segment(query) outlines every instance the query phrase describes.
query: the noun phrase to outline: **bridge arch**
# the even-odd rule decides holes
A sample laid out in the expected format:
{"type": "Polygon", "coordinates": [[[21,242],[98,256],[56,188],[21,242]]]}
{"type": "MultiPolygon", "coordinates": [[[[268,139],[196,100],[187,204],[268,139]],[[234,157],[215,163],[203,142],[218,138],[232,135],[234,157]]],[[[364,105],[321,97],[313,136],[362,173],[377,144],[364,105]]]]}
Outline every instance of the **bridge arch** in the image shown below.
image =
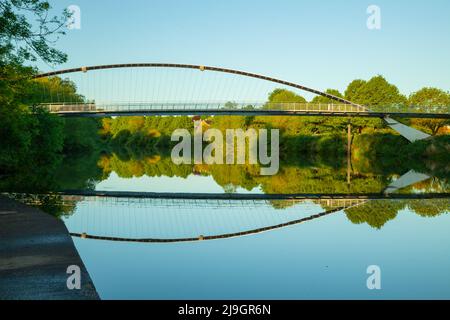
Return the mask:
{"type": "Polygon", "coordinates": [[[189,242],[213,240],[234,238],[239,237],[258,234],[260,233],[277,230],[291,226],[300,224],[342,211],[346,207],[338,207],[316,214],[307,217],[273,225],[235,232],[219,234],[217,235],[202,235],[195,237],[167,238],[129,238],[113,236],[107,236],[93,235],[85,233],[80,233],[70,232],[70,236],[86,239],[111,241],[120,242],[129,242],[152,243],[172,243],[189,242]]]}
{"type": "Polygon", "coordinates": [[[186,64],[160,63],[131,63],[127,64],[112,64],[106,65],[88,66],[76,68],[66,69],[44,73],[39,74],[33,77],[35,79],[61,75],[71,73],[83,72],[108,69],[131,68],[168,68],[191,69],[196,69],[200,71],[211,71],[232,74],[263,80],[283,85],[325,97],[341,103],[355,106],[366,109],[365,107],[345,99],[311,88],[298,84],[271,77],[239,70],[210,66],[186,64]]]}

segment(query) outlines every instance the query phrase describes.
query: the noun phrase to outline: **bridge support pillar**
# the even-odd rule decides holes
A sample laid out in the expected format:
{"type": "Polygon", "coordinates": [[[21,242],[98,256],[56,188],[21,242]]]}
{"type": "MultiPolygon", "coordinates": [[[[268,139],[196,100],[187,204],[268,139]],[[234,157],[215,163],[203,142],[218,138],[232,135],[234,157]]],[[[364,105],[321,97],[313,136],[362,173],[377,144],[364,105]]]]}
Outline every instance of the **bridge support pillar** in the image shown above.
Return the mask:
{"type": "Polygon", "coordinates": [[[347,130],[347,182],[350,186],[351,180],[351,144],[352,140],[351,129],[351,123],[348,123],[347,130]]]}

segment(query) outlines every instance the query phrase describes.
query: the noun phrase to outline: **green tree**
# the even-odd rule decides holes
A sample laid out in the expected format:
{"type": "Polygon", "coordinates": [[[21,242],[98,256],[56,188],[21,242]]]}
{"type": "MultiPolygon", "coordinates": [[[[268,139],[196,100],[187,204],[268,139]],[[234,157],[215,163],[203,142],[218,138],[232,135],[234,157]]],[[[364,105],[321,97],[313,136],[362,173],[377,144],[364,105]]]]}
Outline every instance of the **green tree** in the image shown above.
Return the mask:
{"type": "Polygon", "coordinates": [[[234,102],[230,101],[229,101],[225,103],[224,108],[225,109],[229,110],[233,110],[238,109],[238,104],[234,102]]]}
{"type": "MultiPolygon", "coordinates": [[[[408,105],[414,108],[418,108],[425,112],[435,112],[450,113],[450,94],[440,89],[436,88],[425,87],[416,92],[412,93],[409,97],[408,101],[408,105]]],[[[412,125],[430,133],[435,136],[441,128],[450,124],[449,119],[412,119],[411,122],[412,125]]]]}
{"type": "Polygon", "coordinates": [[[279,88],[274,90],[269,94],[268,101],[270,103],[278,103],[291,102],[302,103],[306,103],[306,99],[303,97],[291,91],[284,89],[279,89],[279,88]]]}
{"type": "Polygon", "coordinates": [[[374,109],[386,107],[398,107],[406,104],[407,100],[405,96],[401,94],[396,86],[388,82],[384,77],[379,75],[372,78],[366,82],[363,80],[355,80],[349,84],[345,93],[346,98],[351,101],[368,107],[374,109]]]}
{"type": "Polygon", "coordinates": [[[361,79],[355,79],[357,80],[353,80],[348,86],[344,94],[346,99],[355,103],[359,96],[359,91],[366,83],[366,81],[361,79]]]}
{"type": "Polygon", "coordinates": [[[66,61],[67,55],[52,47],[54,40],[62,33],[62,27],[69,15],[65,10],[60,17],[52,16],[50,12],[51,7],[48,2],[37,0],[1,0],[0,5],[0,129],[1,133],[0,148],[0,171],[13,171],[30,162],[37,163],[55,160],[62,147],[62,120],[57,117],[37,108],[32,109],[29,103],[34,93],[31,77],[35,72],[34,68],[24,67],[24,63],[34,61],[38,58],[49,64],[54,64],[66,61]]]}
{"type": "Polygon", "coordinates": [[[53,43],[57,40],[58,36],[64,34],[63,28],[70,15],[68,11],[64,10],[61,16],[55,16],[50,13],[51,6],[48,1],[36,0],[2,0],[0,3],[0,55],[3,63],[9,63],[20,64],[26,61],[35,61],[38,57],[48,64],[57,64],[65,62],[68,59],[66,54],[53,47],[53,43]]]}
{"type": "MultiPolygon", "coordinates": [[[[313,98],[311,102],[314,103],[328,104],[339,103],[337,101],[327,97],[318,95],[313,98]]],[[[340,98],[344,98],[344,97],[338,90],[334,89],[328,89],[324,92],[326,93],[340,98]]]]}

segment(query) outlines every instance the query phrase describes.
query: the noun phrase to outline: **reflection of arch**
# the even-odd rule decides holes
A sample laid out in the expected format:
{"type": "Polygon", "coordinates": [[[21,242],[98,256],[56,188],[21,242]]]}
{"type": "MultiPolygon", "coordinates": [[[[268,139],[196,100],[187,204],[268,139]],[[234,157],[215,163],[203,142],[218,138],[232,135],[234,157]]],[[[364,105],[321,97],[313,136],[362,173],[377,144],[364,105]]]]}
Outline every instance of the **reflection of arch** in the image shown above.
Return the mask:
{"type": "Polygon", "coordinates": [[[169,68],[192,69],[197,69],[201,71],[213,71],[239,75],[273,82],[316,94],[342,103],[351,105],[361,107],[368,111],[366,108],[345,99],[323,92],[301,85],[286,81],[270,77],[238,70],[216,67],[196,65],[184,64],[160,63],[137,63],[133,64],[122,64],[102,65],[67,69],[50,72],[37,75],[33,78],[40,78],[78,72],[85,72],[95,70],[125,68],[136,68],[140,67],[151,68],[169,68]]]}
{"type": "Polygon", "coordinates": [[[131,242],[154,243],[165,243],[188,242],[208,240],[224,239],[249,235],[255,234],[278,229],[316,219],[342,210],[345,208],[343,207],[339,207],[318,214],[312,215],[308,217],[270,226],[238,232],[224,234],[214,235],[201,235],[197,237],[181,238],[138,238],[126,238],[116,237],[100,236],[90,235],[83,233],[70,233],[71,236],[89,239],[113,241],[124,242],[131,242]]]}

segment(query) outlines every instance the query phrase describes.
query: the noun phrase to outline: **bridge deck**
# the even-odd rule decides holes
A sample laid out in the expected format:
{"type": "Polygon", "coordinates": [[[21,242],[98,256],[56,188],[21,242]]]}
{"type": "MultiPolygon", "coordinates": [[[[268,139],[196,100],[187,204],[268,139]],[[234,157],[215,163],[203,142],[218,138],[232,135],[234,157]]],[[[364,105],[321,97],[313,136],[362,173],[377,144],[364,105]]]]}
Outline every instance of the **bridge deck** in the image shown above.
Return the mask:
{"type": "Polygon", "coordinates": [[[220,115],[259,116],[316,116],[339,117],[359,117],[382,118],[388,117],[411,118],[423,118],[446,119],[450,119],[450,114],[440,113],[401,112],[378,112],[356,111],[349,112],[343,111],[313,111],[291,110],[245,110],[203,109],[194,109],[190,110],[186,109],[160,110],[152,109],[154,110],[127,110],[103,111],[99,110],[95,111],[54,111],[53,113],[63,117],[103,117],[126,116],[174,116],[205,115],[216,116],[220,115]]]}

